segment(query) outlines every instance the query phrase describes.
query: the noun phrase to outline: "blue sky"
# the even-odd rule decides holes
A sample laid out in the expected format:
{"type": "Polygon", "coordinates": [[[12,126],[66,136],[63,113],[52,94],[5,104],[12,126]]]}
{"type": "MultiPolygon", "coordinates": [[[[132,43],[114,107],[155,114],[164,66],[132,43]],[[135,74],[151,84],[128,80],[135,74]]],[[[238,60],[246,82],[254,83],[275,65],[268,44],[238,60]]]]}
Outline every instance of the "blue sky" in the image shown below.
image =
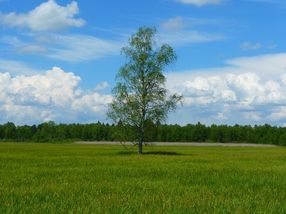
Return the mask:
{"type": "Polygon", "coordinates": [[[158,29],[157,44],[168,42],[173,46],[178,56],[177,62],[164,71],[167,77],[166,87],[172,92],[181,93],[184,97],[184,102],[177,112],[171,114],[168,123],[177,123],[181,124],[201,122],[208,124],[258,124],[269,123],[275,125],[286,125],[286,41],[285,36],[286,4],[285,0],[147,0],[143,1],[125,0],[88,1],[52,0],[48,1],[36,0],[30,1],[0,0],[0,123],[10,121],[20,124],[29,124],[52,120],[59,122],[76,122],[87,123],[99,120],[106,122],[106,106],[112,99],[110,92],[113,86],[116,73],[125,60],[120,54],[120,48],[127,44],[128,37],[141,26],[154,26],[158,29]]]}

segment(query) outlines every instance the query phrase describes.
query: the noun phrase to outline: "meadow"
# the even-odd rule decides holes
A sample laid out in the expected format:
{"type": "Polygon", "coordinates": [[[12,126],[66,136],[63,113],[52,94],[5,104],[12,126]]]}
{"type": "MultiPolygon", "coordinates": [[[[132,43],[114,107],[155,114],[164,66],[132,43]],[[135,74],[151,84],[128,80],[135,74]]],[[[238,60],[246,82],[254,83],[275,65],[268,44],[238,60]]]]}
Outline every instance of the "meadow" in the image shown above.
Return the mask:
{"type": "Polygon", "coordinates": [[[146,153],[140,156],[136,154],[136,148],[127,150],[120,146],[102,145],[48,144],[32,144],[0,143],[0,213],[286,213],[286,148],[281,147],[273,148],[241,148],[207,147],[144,147],[146,153]]]}

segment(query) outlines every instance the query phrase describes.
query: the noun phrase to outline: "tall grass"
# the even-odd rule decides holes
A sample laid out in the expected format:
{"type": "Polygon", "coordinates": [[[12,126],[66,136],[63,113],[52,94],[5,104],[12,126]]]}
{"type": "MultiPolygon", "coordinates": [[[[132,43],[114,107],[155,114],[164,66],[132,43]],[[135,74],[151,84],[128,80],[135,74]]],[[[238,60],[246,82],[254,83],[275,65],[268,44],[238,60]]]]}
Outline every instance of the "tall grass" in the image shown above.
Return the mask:
{"type": "Polygon", "coordinates": [[[286,213],[286,148],[231,148],[165,147],[146,147],[147,154],[138,156],[134,150],[128,151],[121,147],[114,146],[77,145],[67,144],[63,145],[39,144],[0,144],[0,213],[286,213]]]}

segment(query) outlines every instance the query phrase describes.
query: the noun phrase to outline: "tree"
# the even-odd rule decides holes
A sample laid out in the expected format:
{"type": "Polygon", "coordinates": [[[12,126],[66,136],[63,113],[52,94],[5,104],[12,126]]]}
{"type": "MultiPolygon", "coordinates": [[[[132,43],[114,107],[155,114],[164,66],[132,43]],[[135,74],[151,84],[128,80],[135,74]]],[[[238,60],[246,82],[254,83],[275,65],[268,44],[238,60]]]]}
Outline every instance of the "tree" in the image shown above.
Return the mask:
{"type": "Polygon", "coordinates": [[[16,137],[16,127],[14,123],[10,122],[9,122],[5,124],[4,123],[3,129],[4,127],[4,139],[9,140],[14,140],[16,137]]]}
{"type": "Polygon", "coordinates": [[[122,53],[127,57],[127,62],[119,71],[117,77],[117,83],[113,90],[114,99],[113,100],[109,107],[108,116],[110,118],[116,123],[120,121],[125,125],[130,125],[136,128],[136,132],[138,143],[138,153],[142,154],[142,147],[145,142],[145,134],[146,122],[150,121],[156,124],[166,119],[168,112],[175,110],[177,103],[181,100],[181,96],[175,94],[169,95],[165,87],[165,77],[162,72],[167,66],[176,60],[176,56],[173,50],[169,45],[165,44],[157,48],[155,46],[155,39],[156,29],[152,28],[142,27],[129,40],[129,45],[123,48],[122,53]]]}

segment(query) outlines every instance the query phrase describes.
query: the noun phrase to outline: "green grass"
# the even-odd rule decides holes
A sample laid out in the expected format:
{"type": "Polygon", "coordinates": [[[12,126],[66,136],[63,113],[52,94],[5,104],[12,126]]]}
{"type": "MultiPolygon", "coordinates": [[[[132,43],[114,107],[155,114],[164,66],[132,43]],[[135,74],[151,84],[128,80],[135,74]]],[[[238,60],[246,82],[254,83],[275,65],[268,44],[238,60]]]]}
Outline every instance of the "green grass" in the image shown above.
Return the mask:
{"type": "Polygon", "coordinates": [[[286,148],[226,148],[218,147],[214,148],[182,147],[147,147],[148,154],[140,156],[119,146],[74,145],[70,144],[59,145],[53,144],[0,144],[0,213],[157,213],[286,213],[286,148]]]}

